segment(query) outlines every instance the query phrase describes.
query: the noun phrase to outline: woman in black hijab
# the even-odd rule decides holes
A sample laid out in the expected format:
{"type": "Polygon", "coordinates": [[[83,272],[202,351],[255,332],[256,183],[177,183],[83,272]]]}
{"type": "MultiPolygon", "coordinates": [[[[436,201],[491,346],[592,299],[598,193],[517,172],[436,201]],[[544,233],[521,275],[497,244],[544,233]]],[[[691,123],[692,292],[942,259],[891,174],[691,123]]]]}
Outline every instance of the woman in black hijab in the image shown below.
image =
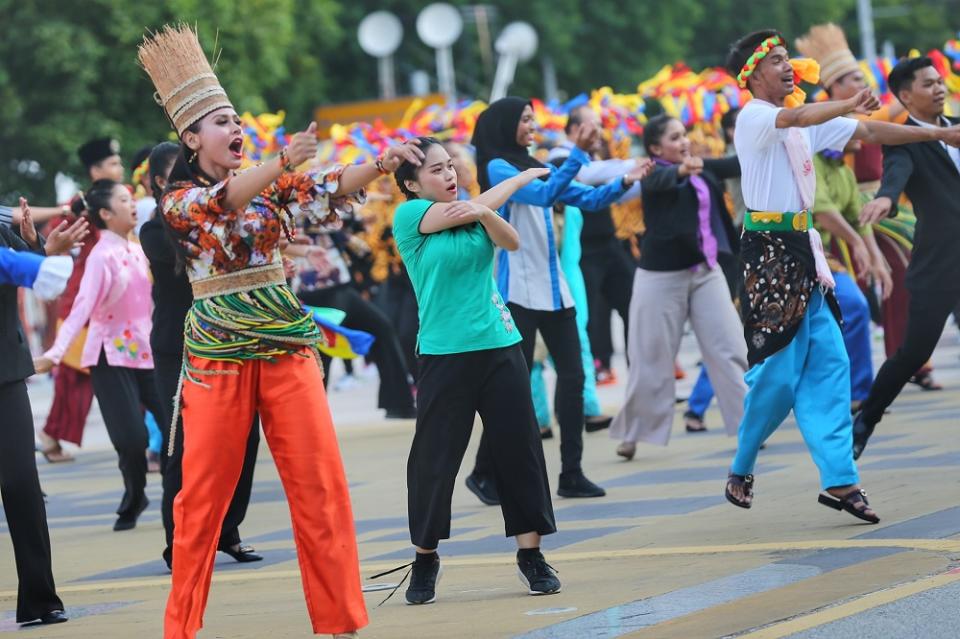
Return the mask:
{"type": "MultiPolygon", "coordinates": [[[[520,234],[520,250],[513,252],[497,251],[497,283],[523,339],[522,348],[529,368],[532,363],[536,332],[540,332],[555,362],[557,373],[557,415],[561,432],[562,469],[557,494],[566,497],[602,497],[606,492],[583,476],[581,465],[584,418],[583,397],[584,376],[573,300],[560,267],[552,219],[552,206],[559,201],[589,211],[601,210],[618,200],[633,183],[643,178],[649,168],[645,164],[601,187],[590,187],[573,180],[582,167],[590,163],[589,153],[600,134],[594,122],[587,122],[576,132],[572,153],[559,168],[551,167],[551,174],[518,190],[499,212],[520,234]]],[[[527,169],[547,166],[530,155],[527,149],[533,142],[536,125],[531,101],[516,97],[507,97],[493,103],[478,118],[472,142],[477,151],[478,180],[484,191],[527,169]]],[[[467,479],[467,485],[485,504],[496,504],[499,500],[490,469],[492,451],[483,437],[474,471],[467,479]]]]}

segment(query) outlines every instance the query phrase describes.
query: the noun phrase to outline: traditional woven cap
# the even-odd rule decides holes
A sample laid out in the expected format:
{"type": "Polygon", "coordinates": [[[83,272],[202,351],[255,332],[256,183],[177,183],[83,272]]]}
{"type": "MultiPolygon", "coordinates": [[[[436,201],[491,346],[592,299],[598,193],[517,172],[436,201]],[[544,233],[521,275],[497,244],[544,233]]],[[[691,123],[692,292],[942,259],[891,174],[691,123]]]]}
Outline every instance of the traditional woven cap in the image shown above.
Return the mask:
{"type": "Polygon", "coordinates": [[[821,83],[824,87],[828,87],[848,73],[859,70],[860,66],[850,49],[843,31],[840,27],[832,23],[813,26],[807,34],[796,41],[797,50],[804,56],[815,59],[820,65],[820,73],[821,83]]]}
{"type": "Polygon", "coordinates": [[[150,77],[156,89],[155,99],[163,107],[177,132],[182,135],[188,127],[213,111],[220,108],[233,106],[219,82],[201,47],[197,34],[191,27],[181,24],[174,26],[166,25],[161,31],[145,37],[138,50],[138,59],[150,77]]]}

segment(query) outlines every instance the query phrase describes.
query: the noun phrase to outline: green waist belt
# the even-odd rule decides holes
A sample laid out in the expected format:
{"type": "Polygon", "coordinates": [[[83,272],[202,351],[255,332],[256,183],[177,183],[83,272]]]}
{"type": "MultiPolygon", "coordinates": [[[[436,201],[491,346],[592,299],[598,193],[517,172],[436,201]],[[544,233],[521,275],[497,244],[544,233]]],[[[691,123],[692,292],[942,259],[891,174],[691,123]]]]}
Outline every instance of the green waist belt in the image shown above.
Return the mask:
{"type": "Polygon", "coordinates": [[[812,215],[809,211],[791,212],[756,211],[748,210],[744,218],[744,229],[751,231],[794,231],[805,232],[813,227],[812,215]]]}

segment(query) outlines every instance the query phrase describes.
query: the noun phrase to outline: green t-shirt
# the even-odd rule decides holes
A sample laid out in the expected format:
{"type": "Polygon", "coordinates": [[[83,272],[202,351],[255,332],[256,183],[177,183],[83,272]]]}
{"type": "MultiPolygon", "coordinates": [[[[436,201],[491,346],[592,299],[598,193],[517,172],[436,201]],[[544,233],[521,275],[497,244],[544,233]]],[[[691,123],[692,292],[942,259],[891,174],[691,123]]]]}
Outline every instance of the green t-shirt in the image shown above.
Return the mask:
{"type": "Polygon", "coordinates": [[[521,337],[496,287],[493,276],[494,246],[483,226],[475,223],[429,234],[420,233],[419,227],[421,220],[433,202],[425,200],[411,200],[400,205],[395,211],[393,229],[395,241],[412,283],[418,303],[420,326],[418,341],[419,353],[426,355],[441,355],[506,347],[521,342],[521,337]]]}

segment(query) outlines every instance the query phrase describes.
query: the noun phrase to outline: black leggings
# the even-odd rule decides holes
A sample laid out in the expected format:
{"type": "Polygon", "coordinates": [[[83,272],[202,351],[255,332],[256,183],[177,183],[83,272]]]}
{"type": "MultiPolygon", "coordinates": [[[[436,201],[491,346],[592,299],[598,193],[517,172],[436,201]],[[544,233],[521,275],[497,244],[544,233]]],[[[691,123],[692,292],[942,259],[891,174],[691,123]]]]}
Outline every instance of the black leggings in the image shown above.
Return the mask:
{"type": "MultiPolygon", "coordinates": [[[[299,293],[299,297],[307,305],[334,308],[346,312],[342,326],[370,333],[376,338],[368,356],[376,362],[380,377],[378,405],[382,410],[407,412],[413,409],[414,404],[403,354],[396,332],[389,318],[376,306],[362,297],[356,290],[346,285],[326,289],[299,293]]],[[[323,357],[324,370],[329,368],[330,358],[323,357]]]]}
{"type": "Polygon", "coordinates": [[[929,360],[941,336],[948,318],[960,302],[960,290],[950,291],[939,290],[935,291],[918,290],[911,291],[906,332],[903,343],[893,355],[887,359],[878,372],[867,399],[862,404],[863,418],[868,425],[875,425],[880,421],[887,407],[894,401],[910,378],[929,360]]]}
{"type": "MultiPolygon", "coordinates": [[[[182,485],[183,428],[182,419],[178,419],[172,455],[168,455],[170,427],[173,403],[181,370],[182,356],[160,355],[154,352],[156,385],[165,410],[160,425],[163,438],[161,457],[162,489],[161,512],[165,534],[167,549],[172,549],[174,531],[173,502],[182,485]]],[[[244,519],[249,505],[260,438],[259,419],[255,416],[249,435],[241,473],[231,501],[223,520],[218,548],[234,547],[242,541],[238,528],[244,519]]]]}
{"type": "Polygon", "coordinates": [[[123,477],[125,492],[116,513],[121,516],[131,516],[139,510],[146,497],[145,493],[147,464],[145,454],[148,443],[148,435],[144,421],[143,406],[157,417],[165,414],[156,389],[153,370],[112,366],[107,363],[105,353],[101,351],[98,363],[90,369],[94,391],[110,439],[118,455],[119,468],[123,477]]]}
{"type": "Polygon", "coordinates": [[[481,416],[484,437],[489,439],[497,452],[490,469],[497,484],[507,537],[534,531],[544,536],[556,531],[556,527],[540,437],[533,410],[528,369],[519,346],[446,355],[421,356],[416,429],[407,465],[408,511],[411,540],[414,545],[427,549],[437,548],[439,541],[450,537],[451,503],[456,477],[469,442],[476,414],[481,416]]]}
{"type": "Polygon", "coordinates": [[[33,418],[26,383],[21,380],[0,385],[0,407],[3,417],[0,421],[0,495],[13,544],[16,568],[19,581],[16,620],[21,623],[32,621],[52,611],[65,609],[57,595],[51,565],[51,550],[45,508],[35,460],[33,418]]]}
{"type": "MultiPolygon", "coordinates": [[[[541,334],[553,361],[557,373],[555,409],[561,432],[561,448],[562,473],[580,473],[583,444],[584,412],[583,391],[585,379],[574,307],[555,311],[534,311],[511,303],[507,305],[522,337],[522,347],[527,369],[532,366],[537,330],[541,334]]],[[[477,455],[475,473],[487,477],[491,477],[496,458],[485,430],[477,455]]]]}

